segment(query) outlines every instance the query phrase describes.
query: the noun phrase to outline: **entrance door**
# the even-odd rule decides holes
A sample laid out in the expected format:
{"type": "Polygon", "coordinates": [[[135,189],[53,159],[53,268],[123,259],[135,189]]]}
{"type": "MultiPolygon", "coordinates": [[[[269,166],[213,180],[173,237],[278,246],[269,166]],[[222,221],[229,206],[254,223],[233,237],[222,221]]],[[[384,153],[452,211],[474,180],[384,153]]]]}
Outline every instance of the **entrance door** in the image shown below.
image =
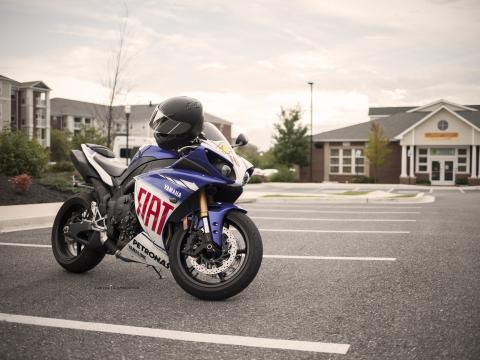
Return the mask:
{"type": "Polygon", "coordinates": [[[454,160],[447,160],[439,159],[437,160],[432,160],[431,165],[431,181],[432,185],[454,185],[454,160]]]}

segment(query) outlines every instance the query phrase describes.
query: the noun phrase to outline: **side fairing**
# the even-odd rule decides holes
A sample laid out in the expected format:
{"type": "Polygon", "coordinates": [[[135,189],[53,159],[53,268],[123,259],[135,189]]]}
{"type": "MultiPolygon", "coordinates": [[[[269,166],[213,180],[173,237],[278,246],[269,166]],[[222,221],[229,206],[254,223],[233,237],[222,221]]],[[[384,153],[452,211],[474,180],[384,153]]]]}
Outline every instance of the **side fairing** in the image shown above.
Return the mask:
{"type": "Polygon", "coordinates": [[[147,173],[136,177],[135,188],[135,207],[138,218],[144,230],[149,236],[152,241],[158,245],[163,247],[162,232],[169,218],[180,204],[194,192],[183,185],[179,184],[177,180],[154,173],[147,173]]]}

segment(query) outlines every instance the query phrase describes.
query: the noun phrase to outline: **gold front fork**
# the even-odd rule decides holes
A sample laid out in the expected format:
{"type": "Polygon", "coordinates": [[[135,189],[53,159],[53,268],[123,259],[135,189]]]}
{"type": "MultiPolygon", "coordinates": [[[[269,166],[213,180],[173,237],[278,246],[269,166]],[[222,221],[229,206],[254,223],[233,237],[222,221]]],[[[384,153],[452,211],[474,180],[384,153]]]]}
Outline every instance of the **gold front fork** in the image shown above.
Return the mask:
{"type": "Polygon", "coordinates": [[[200,191],[199,197],[200,207],[200,218],[203,218],[208,216],[208,205],[206,193],[204,188],[203,187],[200,191]]]}
{"type": "Polygon", "coordinates": [[[203,225],[205,234],[209,234],[210,232],[208,214],[208,203],[205,188],[201,188],[199,195],[200,209],[200,217],[203,221],[203,225]]]}

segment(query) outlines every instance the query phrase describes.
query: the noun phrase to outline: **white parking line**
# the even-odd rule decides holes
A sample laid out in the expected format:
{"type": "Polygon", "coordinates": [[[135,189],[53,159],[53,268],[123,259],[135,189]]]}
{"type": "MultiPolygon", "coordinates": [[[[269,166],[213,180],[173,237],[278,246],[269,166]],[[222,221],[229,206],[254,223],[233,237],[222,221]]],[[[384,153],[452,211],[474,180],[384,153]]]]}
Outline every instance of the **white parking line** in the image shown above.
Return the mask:
{"type": "Polygon", "coordinates": [[[396,261],[396,258],[378,257],[354,257],[332,256],[308,256],[286,255],[264,255],[263,258],[286,259],[312,260],[342,260],[365,261],[396,261]]]}
{"type": "MultiPolygon", "coordinates": [[[[352,260],[375,261],[395,261],[397,258],[375,257],[354,257],[332,256],[314,256],[292,255],[270,255],[266,254],[262,256],[265,258],[286,259],[293,259],[316,260],[352,260]]],[[[27,247],[40,248],[51,248],[51,245],[36,244],[14,243],[4,242],[0,242],[0,245],[11,246],[27,247]]]]}
{"type": "Polygon", "coordinates": [[[433,193],[434,189],[432,188],[430,188],[429,193],[433,193]]]}
{"type": "Polygon", "coordinates": [[[463,189],[460,188],[459,191],[464,194],[465,193],[463,189]]]}
{"type": "Polygon", "coordinates": [[[386,192],[391,193],[394,191],[394,188],[391,188],[386,192]]]}
{"type": "Polygon", "coordinates": [[[303,203],[276,203],[240,204],[241,207],[247,209],[251,208],[252,209],[270,209],[264,206],[271,205],[282,205],[287,206],[290,208],[298,207],[300,208],[323,209],[367,209],[398,210],[421,210],[423,207],[413,206],[408,206],[397,204],[391,204],[392,206],[360,205],[337,205],[333,204],[331,205],[327,204],[303,203]]]}
{"type": "Polygon", "coordinates": [[[248,209],[249,212],[261,211],[278,212],[285,212],[308,213],[312,213],[335,214],[421,214],[417,211],[348,211],[340,210],[342,211],[332,210],[324,210],[308,209],[310,210],[304,209],[282,209],[260,208],[253,209],[248,209]]]}
{"type": "Polygon", "coordinates": [[[19,243],[4,242],[0,242],[0,245],[9,246],[28,247],[47,248],[51,248],[51,245],[37,244],[19,243]]]}
{"type": "Polygon", "coordinates": [[[369,234],[409,234],[409,231],[392,231],[370,230],[318,230],[296,229],[262,229],[261,227],[260,231],[267,232],[292,232],[315,233],[347,233],[360,234],[364,233],[369,234]]]}
{"type": "Polygon", "coordinates": [[[149,337],[173,340],[227,345],[289,350],[316,352],[325,353],[346,354],[351,345],[347,344],[302,341],[229,335],[202,333],[160,329],[94,322],[78,321],[62,319],[32,316],[18,315],[0,313],[0,321],[12,323],[57,328],[78,330],[107,333],[149,337]]]}
{"type": "Polygon", "coordinates": [[[323,221],[346,222],[416,222],[416,219],[358,219],[346,218],[342,219],[334,218],[298,218],[276,217],[264,217],[252,216],[251,219],[266,220],[274,220],[305,221],[323,221]]]}

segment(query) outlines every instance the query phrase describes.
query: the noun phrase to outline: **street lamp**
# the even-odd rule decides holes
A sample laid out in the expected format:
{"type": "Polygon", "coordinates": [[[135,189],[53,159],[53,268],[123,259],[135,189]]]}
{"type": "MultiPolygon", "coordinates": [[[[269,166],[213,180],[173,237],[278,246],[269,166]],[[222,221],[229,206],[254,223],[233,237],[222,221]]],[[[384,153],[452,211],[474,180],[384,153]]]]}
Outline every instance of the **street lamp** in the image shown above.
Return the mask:
{"type": "Polygon", "coordinates": [[[307,82],[310,86],[311,103],[310,104],[310,182],[313,182],[313,86],[314,82],[307,82]]]}
{"type": "Polygon", "coordinates": [[[129,146],[129,121],[131,110],[131,106],[129,105],[125,105],[124,109],[126,118],[126,163],[128,166],[129,162],[130,155],[129,146]]]}

